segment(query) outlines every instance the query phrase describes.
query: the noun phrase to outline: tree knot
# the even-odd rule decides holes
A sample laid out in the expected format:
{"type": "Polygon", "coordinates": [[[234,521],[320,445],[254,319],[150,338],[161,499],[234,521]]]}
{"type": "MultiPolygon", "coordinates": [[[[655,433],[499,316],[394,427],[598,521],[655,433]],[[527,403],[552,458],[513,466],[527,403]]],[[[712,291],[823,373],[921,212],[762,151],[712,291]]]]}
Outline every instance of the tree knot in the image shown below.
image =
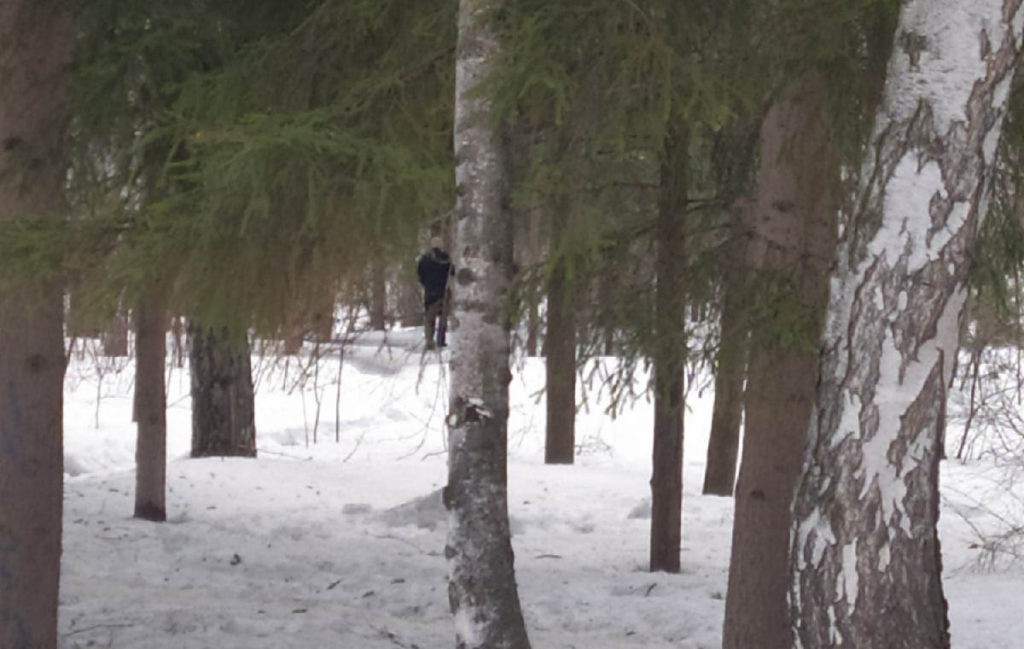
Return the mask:
{"type": "Polygon", "coordinates": [[[456,427],[465,423],[479,423],[493,418],[493,414],[486,406],[483,400],[477,397],[465,397],[457,396],[454,401],[454,406],[447,419],[448,427],[456,427]]]}

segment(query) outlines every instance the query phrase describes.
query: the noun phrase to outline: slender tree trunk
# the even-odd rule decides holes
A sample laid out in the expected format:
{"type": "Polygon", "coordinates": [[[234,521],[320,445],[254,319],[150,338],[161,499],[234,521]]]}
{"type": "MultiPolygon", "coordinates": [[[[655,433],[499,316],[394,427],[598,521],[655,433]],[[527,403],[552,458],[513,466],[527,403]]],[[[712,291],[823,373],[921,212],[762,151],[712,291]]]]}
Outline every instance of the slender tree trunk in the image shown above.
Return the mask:
{"type": "Polygon", "coordinates": [[[303,346],[305,333],[305,327],[300,324],[292,324],[284,326],[284,338],[282,348],[283,354],[290,356],[298,355],[301,351],[303,346]]]}
{"type": "Polygon", "coordinates": [[[456,184],[459,190],[456,205],[455,313],[461,325],[452,349],[452,393],[449,416],[449,475],[443,498],[451,516],[446,551],[449,570],[449,600],[454,617],[457,649],[528,649],[529,645],[515,583],[507,503],[507,437],[510,331],[505,301],[508,297],[513,259],[512,224],[504,210],[505,155],[500,137],[490,118],[490,101],[476,88],[489,74],[501,47],[489,24],[491,13],[501,7],[501,0],[460,0],[456,62],[455,129],[456,184]]]}
{"type": "Polygon", "coordinates": [[[400,267],[398,281],[398,289],[399,295],[398,300],[399,320],[402,327],[422,327],[424,322],[423,294],[417,282],[415,267],[415,262],[406,262],[400,267]]]}
{"type": "MultiPolygon", "coordinates": [[[[0,647],[7,649],[55,649],[57,645],[57,619],[62,527],[62,386],[64,367],[62,320],[62,289],[58,282],[39,280],[36,272],[23,272],[5,282],[0,293],[0,647]]],[[[63,147],[65,128],[65,72],[73,39],[66,15],[52,7],[38,11],[33,3],[22,0],[0,4],[0,75],[4,82],[0,113],[0,220],[34,217],[60,218],[65,208],[62,191],[66,162],[63,147]]]]}
{"type": "Polygon", "coordinates": [[[174,316],[171,320],[171,330],[173,345],[173,356],[176,366],[181,369],[184,365],[185,348],[184,339],[184,333],[183,318],[179,316],[174,316]]]}
{"type": "Polygon", "coordinates": [[[387,266],[382,261],[378,260],[371,265],[371,274],[370,319],[370,327],[374,330],[382,331],[386,329],[387,305],[387,266]]]}
{"type": "Polygon", "coordinates": [[[130,327],[129,315],[124,307],[120,304],[113,318],[107,325],[102,334],[102,345],[104,357],[128,357],[128,331],[130,327]]]}
{"type": "Polygon", "coordinates": [[[728,267],[725,271],[720,322],[720,341],[716,362],[714,401],[703,488],[703,495],[732,496],[734,487],[744,402],[744,380],[746,376],[749,333],[746,258],[750,205],[742,205],[735,208],[729,246],[728,267]]]}
{"type": "Polygon", "coordinates": [[[815,395],[818,372],[818,347],[828,295],[827,274],[835,246],[836,191],[839,175],[824,81],[813,72],[787,86],[765,117],[761,136],[759,183],[755,211],[754,237],[749,246],[749,263],[756,274],[755,289],[765,302],[755,309],[760,316],[751,334],[750,364],[747,377],[745,437],[737,491],[722,649],[791,649],[793,641],[786,598],[791,581],[788,560],[791,506],[805,448],[807,427],[815,395]]]}
{"type": "MultiPolygon", "coordinates": [[[[315,340],[320,343],[327,343],[332,342],[335,322],[335,301],[334,292],[333,291],[320,297],[317,300],[315,309],[312,314],[310,325],[314,335],[315,340]]],[[[386,319],[386,307],[385,309],[385,321],[386,319]]],[[[383,281],[386,283],[386,276],[383,281]]],[[[386,298],[384,301],[386,306],[386,298]]]]}
{"type": "Polygon", "coordinates": [[[527,305],[527,337],[525,345],[527,356],[532,357],[538,356],[539,349],[538,340],[538,334],[540,327],[539,305],[535,299],[531,299],[527,305]]]}
{"type": "Polygon", "coordinates": [[[136,328],[135,339],[136,359],[135,410],[137,423],[135,517],[153,521],[166,521],[165,489],[166,481],[166,405],[165,388],[166,340],[166,312],[155,292],[142,298],[136,308],[136,328]]]}
{"type": "Polygon", "coordinates": [[[545,464],[573,464],[575,453],[576,375],[574,307],[563,264],[559,264],[553,272],[548,285],[547,313],[546,360],[546,431],[545,464]]]}
{"type": "MultiPolygon", "coordinates": [[[[526,248],[521,255],[526,261],[525,266],[539,264],[544,255],[539,212],[534,210],[522,215],[518,220],[526,222],[526,248]]],[[[528,297],[527,309],[526,354],[530,357],[537,357],[539,353],[543,354],[540,341],[541,321],[539,304],[540,300],[539,292],[535,291],[528,297]]]]}
{"type": "Polygon", "coordinates": [[[249,349],[244,335],[232,339],[224,332],[216,333],[195,323],[189,323],[192,408],[192,457],[227,456],[256,457],[254,414],[254,398],[249,349]]]}
{"type": "Polygon", "coordinates": [[[75,289],[68,294],[68,308],[66,312],[65,327],[70,338],[99,338],[103,330],[95,323],[96,317],[83,305],[82,290],[75,289]]]}
{"type": "Polygon", "coordinates": [[[796,491],[792,557],[794,584],[790,595],[797,642],[800,647],[878,649],[941,649],[949,646],[946,604],[941,587],[941,558],[937,533],[939,448],[943,433],[945,393],[956,356],[958,319],[965,298],[969,256],[985,205],[985,178],[993,162],[1010,80],[1016,67],[1022,18],[1021,0],[908,0],[903,3],[883,96],[849,219],[844,218],[837,268],[832,285],[816,409],[811,422],[807,466],[796,491]]]}
{"type": "Polygon", "coordinates": [[[602,353],[606,356],[614,356],[616,352],[615,336],[618,323],[617,321],[616,304],[618,289],[618,279],[614,273],[605,271],[596,278],[597,324],[602,340],[602,353]]]}
{"type": "Polygon", "coordinates": [[[654,427],[652,488],[652,514],[650,548],[650,570],[677,573],[680,568],[683,450],[683,374],[686,356],[685,317],[685,212],[687,192],[688,134],[672,126],[660,170],[660,193],[657,224],[655,347],[653,360],[654,382],[654,427]]]}

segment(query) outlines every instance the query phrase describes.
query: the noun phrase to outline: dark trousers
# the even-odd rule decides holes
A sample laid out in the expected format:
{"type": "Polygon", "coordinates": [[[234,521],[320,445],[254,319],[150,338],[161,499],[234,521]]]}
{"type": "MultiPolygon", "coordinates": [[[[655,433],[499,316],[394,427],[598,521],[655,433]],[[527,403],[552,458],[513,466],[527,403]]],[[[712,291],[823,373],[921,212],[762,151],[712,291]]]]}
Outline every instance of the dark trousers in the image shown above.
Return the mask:
{"type": "Polygon", "coordinates": [[[437,346],[446,346],[447,312],[447,300],[441,299],[425,306],[425,324],[424,322],[426,345],[428,349],[434,349],[435,333],[437,346]]]}

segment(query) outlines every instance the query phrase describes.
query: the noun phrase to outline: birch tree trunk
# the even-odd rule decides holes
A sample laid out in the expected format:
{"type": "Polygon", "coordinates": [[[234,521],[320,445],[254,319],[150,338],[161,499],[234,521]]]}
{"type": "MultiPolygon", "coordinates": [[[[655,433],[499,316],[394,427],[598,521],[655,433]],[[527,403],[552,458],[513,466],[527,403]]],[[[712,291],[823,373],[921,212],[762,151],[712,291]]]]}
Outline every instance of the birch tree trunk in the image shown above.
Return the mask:
{"type": "Polygon", "coordinates": [[[824,81],[813,71],[788,85],[776,100],[763,121],[753,237],[749,245],[747,263],[755,275],[754,290],[765,303],[754,307],[759,316],[752,328],[746,396],[746,418],[743,454],[735,498],[735,511],[722,649],[789,649],[793,646],[787,599],[791,578],[788,563],[791,506],[806,444],[807,426],[815,397],[818,371],[817,343],[820,339],[828,294],[828,271],[835,249],[836,190],[840,177],[824,81]]]}
{"type": "Polygon", "coordinates": [[[798,647],[856,647],[860,649],[935,649],[949,646],[946,604],[941,585],[941,558],[936,528],[938,513],[938,463],[943,432],[945,394],[956,354],[958,318],[965,300],[968,259],[985,205],[985,178],[993,162],[1010,82],[1016,63],[1022,19],[1021,0],[907,0],[903,4],[880,109],[850,216],[842,215],[838,264],[832,285],[816,409],[811,421],[807,463],[797,491],[791,558],[794,580],[790,598],[798,647]]]}
{"type": "Polygon", "coordinates": [[[166,521],[166,391],[165,380],[167,316],[161,299],[155,296],[159,289],[153,288],[151,294],[143,297],[136,308],[136,331],[135,338],[136,360],[135,409],[137,426],[136,461],[136,481],[134,517],[159,522],[166,521]]]}
{"type": "Polygon", "coordinates": [[[513,261],[512,224],[505,212],[505,151],[490,114],[490,101],[476,89],[490,72],[501,45],[489,25],[491,13],[502,6],[500,0],[461,0],[459,4],[454,137],[457,186],[454,308],[460,327],[452,348],[451,400],[449,414],[449,473],[444,495],[450,523],[445,553],[449,569],[449,600],[454,617],[457,649],[528,649],[529,645],[515,583],[507,504],[507,436],[510,334],[506,305],[513,261]]]}
{"type": "MultiPolygon", "coordinates": [[[[62,528],[62,387],[64,368],[62,321],[62,288],[58,282],[38,279],[38,271],[25,271],[5,282],[0,293],[0,647],[7,649],[55,649],[57,645],[57,620],[62,528]]],[[[0,3],[0,77],[4,82],[0,105],[0,221],[14,220],[20,217],[61,218],[65,207],[62,192],[66,163],[63,146],[65,133],[65,72],[74,38],[66,15],[56,7],[24,0],[0,3]]]]}
{"type": "Polygon", "coordinates": [[[685,313],[686,304],[684,283],[685,263],[685,224],[687,188],[688,133],[673,126],[667,137],[661,165],[657,227],[655,346],[653,358],[654,386],[654,434],[652,460],[652,513],[650,547],[650,570],[678,573],[680,569],[684,417],[683,404],[683,374],[686,358],[685,313]]]}

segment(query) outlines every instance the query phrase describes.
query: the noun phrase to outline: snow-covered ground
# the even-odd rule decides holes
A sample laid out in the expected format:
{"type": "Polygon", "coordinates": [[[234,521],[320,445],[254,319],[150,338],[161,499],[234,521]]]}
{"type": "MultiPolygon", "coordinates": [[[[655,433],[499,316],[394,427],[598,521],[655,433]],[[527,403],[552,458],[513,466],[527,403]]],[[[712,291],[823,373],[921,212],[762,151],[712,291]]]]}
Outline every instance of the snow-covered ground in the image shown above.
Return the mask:
{"type": "MultiPolygon", "coordinates": [[[[60,622],[61,648],[174,649],[444,648],[453,646],[454,633],[448,610],[444,558],[445,517],[437,493],[446,477],[442,419],[448,397],[446,367],[441,356],[418,352],[419,331],[398,331],[387,338],[365,336],[346,348],[343,366],[335,350],[312,372],[308,355],[286,361],[255,358],[258,459],[187,459],[190,429],[187,369],[169,368],[168,523],[156,524],[132,520],[134,427],[130,420],[132,364],[75,352],[67,374],[65,430],[66,498],[60,622]]],[[[651,406],[642,399],[614,420],[602,413],[603,396],[591,391],[576,434],[582,450],[575,467],[543,465],[543,360],[518,362],[512,387],[509,489],[518,585],[532,644],[539,649],[719,649],[732,516],[731,500],[699,495],[712,396],[691,394],[687,423],[682,574],[647,573],[651,406]]],[[[1024,649],[1024,570],[977,536],[1024,519],[1021,479],[1015,486],[1010,469],[986,463],[945,463],[941,530],[954,646],[958,649],[1024,649]]]]}

